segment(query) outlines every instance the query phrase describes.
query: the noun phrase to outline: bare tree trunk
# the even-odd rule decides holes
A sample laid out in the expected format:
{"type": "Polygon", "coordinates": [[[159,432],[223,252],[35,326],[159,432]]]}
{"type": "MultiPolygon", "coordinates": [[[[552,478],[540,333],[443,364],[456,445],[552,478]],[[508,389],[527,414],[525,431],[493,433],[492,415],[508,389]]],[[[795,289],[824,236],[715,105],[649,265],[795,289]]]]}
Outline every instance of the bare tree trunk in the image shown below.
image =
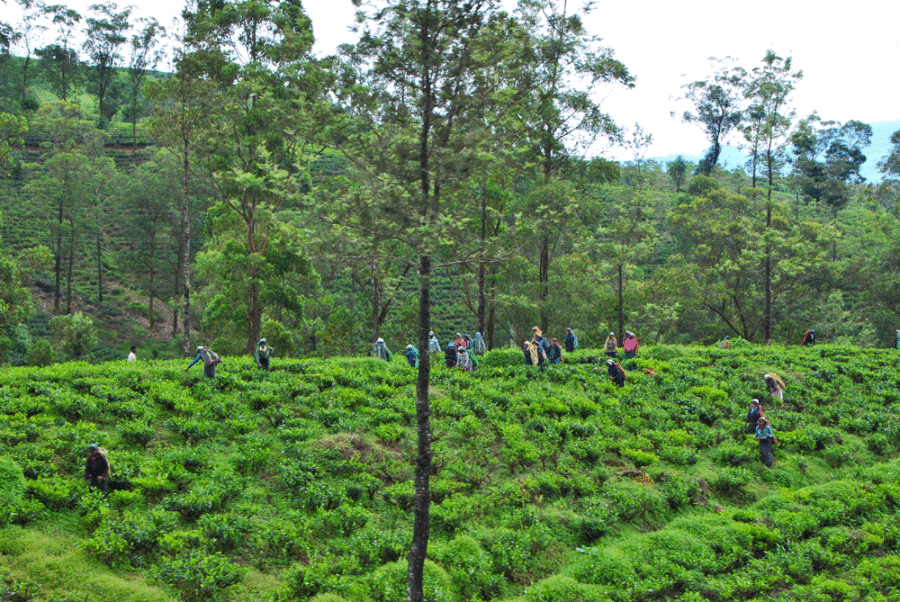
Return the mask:
{"type": "Polygon", "coordinates": [[[486,327],[487,333],[485,334],[487,349],[491,351],[494,347],[496,318],[495,314],[497,290],[496,289],[496,266],[492,266],[490,277],[490,302],[488,306],[488,314],[486,327]]]}
{"type": "Polygon", "coordinates": [[[75,228],[74,219],[70,219],[70,239],[67,280],[66,297],[66,314],[72,314],[72,285],[74,265],[75,245],[75,228]]]}
{"type": "MultiPolygon", "coordinates": [[[[408,558],[407,599],[412,602],[423,602],[423,574],[428,542],[430,535],[430,480],[432,455],[431,444],[429,391],[430,373],[430,353],[424,353],[420,355],[416,387],[417,454],[414,478],[415,491],[414,498],[414,517],[412,542],[408,558]]],[[[430,313],[431,261],[429,256],[422,254],[419,258],[419,285],[418,344],[420,349],[427,349],[430,329],[430,313]]]]}
{"type": "Polygon", "coordinates": [[[542,331],[547,331],[549,326],[549,309],[547,305],[547,301],[549,294],[549,277],[550,255],[550,246],[549,235],[544,235],[541,240],[539,271],[540,284],[539,293],[539,324],[542,331]]]}
{"type": "Polygon", "coordinates": [[[103,288],[102,265],[102,233],[99,229],[99,224],[98,227],[98,231],[96,237],[96,250],[98,287],[98,300],[101,304],[103,301],[103,288]]]}
{"type": "Polygon", "coordinates": [[[189,200],[189,159],[187,142],[187,136],[185,136],[185,149],[183,157],[183,172],[182,191],[183,195],[182,216],[183,251],[182,265],[183,271],[183,351],[185,358],[190,357],[190,291],[191,287],[190,278],[190,223],[189,200]]]}
{"type": "Polygon", "coordinates": [[[624,296],[623,291],[624,287],[623,264],[619,263],[617,275],[618,283],[618,335],[621,341],[624,339],[624,296]]]}
{"type": "Polygon", "coordinates": [[[56,245],[54,261],[54,271],[55,275],[54,292],[54,314],[58,314],[60,309],[61,295],[62,250],[63,238],[64,208],[61,202],[58,211],[58,215],[56,245]]]}

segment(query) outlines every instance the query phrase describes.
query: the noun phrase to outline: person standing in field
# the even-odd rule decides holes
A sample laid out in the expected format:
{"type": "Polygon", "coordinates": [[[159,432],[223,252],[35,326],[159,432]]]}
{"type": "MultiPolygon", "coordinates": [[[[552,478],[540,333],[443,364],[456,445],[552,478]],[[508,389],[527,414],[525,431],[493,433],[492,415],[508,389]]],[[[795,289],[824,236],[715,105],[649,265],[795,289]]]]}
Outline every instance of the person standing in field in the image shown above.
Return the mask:
{"type": "Polygon", "coordinates": [[[429,345],[428,349],[429,353],[437,353],[441,351],[441,348],[437,338],[436,337],[434,332],[430,330],[429,335],[429,345]]]}
{"type": "Polygon", "coordinates": [[[574,333],[571,328],[566,328],[567,332],[563,342],[565,346],[566,351],[570,353],[578,349],[578,341],[577,337],[574,333]]]}
{"type": "Polygon", "coordinates": [[[604,353],[611,358],[615,358],[617,355],[617,340],[613,332],[610,332],[605,342],[604,353]]]}
{"type": "Polygon", "coordinates": [[[419,352],[412,344],[408,345],[404,354],[411,368],[418,368],[419,362],[419,352]]]}
{"type": "Polygon", "coordinates": [[[127,357],[127,362],[135,362],[136,360],[136,346],[132,346],[130,350],[130,352],[127,357]]]}
{"type": "Polygon", "coordinates": [[[258,341],[254,355],[254,359],[259,370],[269,371],[270,357],[274,350],[273,348],[268,346],[265,338],[263,338],[258,341]]]}
{"type": "Polygon", "coordinates": [[[640,346],[636,337],[631,331],[626,331],[626,339],[623,341],[624,359],[631,359],[635,357],[640,346]]]}
{"type": "Polygon", "coordinates": [[[471,351],[476,355],[482,355],[486,353],[486,345],[483,336],[480,332],[476,332],[474,338],[471,351]]]}
{"type": "Polygon", "coordinates": [[[774,466],[774,457],[772,449],[773,445],[778,443],[774,435],[768,420],[761,416],[757,422],[757,426],[755,430],[754,439],[758,441],[761,461],[768,467],[774,466]]]}
{"type": "Polygon", "coordinates": [[[392,354],[386,346],[385,342],[382,338],[378,338],[373,347],[371,355],[372,357],[384,360],[384,361],[389,362],[392,360],[392,354]]]}
{"type": "Polygon", "coordinates": [[[449,341],[445,349],[444,355],[445,361],[445,366],[448,368],[454,368],[457,364],[457,348],[453,341],[449,341]]]}
{"type": "Polygon", "coordinates": [[[523,344],[523,349],[524,361],[526,366],[530,366],[537,365],[537,354],[536,347],[531,341],[525,340],[523,344]]]}
{"type": "Polygon", "coordinates": [[[465,346],[460,346],[457,350],[457,362],[456,366],[461,369],[467,372],[471,372],[473,367],[473,363],[465,346]]]}
{"type": "Polygon", "coordinates": [[[762,407],[758,399],[753,399],[751,402],[751,406],[748,412],[746,420],[747,424],[745,429],[747,434],[755,434],[756,426],[759,420],[763,415],[762,407]]]}
{"type": "Polygon", "coordinates": [[[562,350],[556,338],[552,338],[550,344],[549,350],[547,352],[547,359],[551,365],[559,364],[561,362],[562,354],[562,350]]]}
{"type": "Polygon", "coordinates": [[[109,477],[109,464],[107,459],[103,453],[101,453],[97,444],[90,444],[88,454],[85,464],[84,478],[89,481],[89,489],[98,488],[106,497],[109,477]]]}

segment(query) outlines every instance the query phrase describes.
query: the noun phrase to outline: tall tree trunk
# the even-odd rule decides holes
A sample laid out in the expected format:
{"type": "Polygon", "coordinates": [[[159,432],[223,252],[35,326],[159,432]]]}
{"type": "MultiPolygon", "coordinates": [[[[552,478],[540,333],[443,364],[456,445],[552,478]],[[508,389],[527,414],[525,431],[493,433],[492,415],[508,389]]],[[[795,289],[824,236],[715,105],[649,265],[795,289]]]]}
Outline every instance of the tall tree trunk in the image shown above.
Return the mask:
{"type": "Polygon", "coordinates": [[[184,244],[182,261],[183,275],[183,348],[184,358],[191,357],[190,348],[190,291],[191,287],[190,278],[190,223],[189,200],[189,174],[188,135],[184,139],[183,172],[182,191],[183,195],[182,202],[182,232],[184,244]]]}
{"type": "Polygon", "coordinates": [[[155,324],[154,307],[155,285],[155,263],[156,241],[156,234],[155,229],[151,237],[150,246],[149,280],[149,291],[148,314],[149,329],[152,333],[155,324]]]}
{"type": "Polygon", "coordinates": [[[618,288],[618,334],[620,340],[624,340],[624,287],[623,264],[619,263],[617,272],[618,288]]]}
{"type": "Polygon", "coordinates": [[[549,278],[550,256],[550,244],[549,235],[544,235],[541,240],[540,247],[540,255],[539,272],[540,276],[539,301],[539,324],[542,331],[547,331],[549,326],[549,308],[547,302],[549,295],[549,278]]]}
{"type": "MultiPolygon", "coordinates": [[[[415,490],[413,534],[408,560],[407,589],[407,599],[412,602],[423,602],[423,574],[428,542],[430,535],[430,480],[432,455],[431,444],[429,391],[430,373],[430,354],[426,352],[420,355],[416,387],[417,456],[414,477],[415,490]]],[[[430,323],[431,257],[426,255],[419,255],[419,284],[418,343],[419,349],[428,349],[430,323]]]]}
{"type": "Polygon", "coordinates": [[[487,197],[486,188],[487,176],[485,175],[482,180],[481,191],[481,218],[479,263],[478,270],[478,308],[477,312],[478,330],[483,336],[485,333],[485,314],[486,308],[485,279],[485,260],[484,255],[487,236],[487,197]]]}
{"type": "MultiPolygon", "coordinates": [[[[178,249],[176,253],[176,269],[173,274],[173,287],[172,292],[175,300],[180,296],[182,276],[183,240],[179,240],[178,249]]],[[[173,309],[171,329],[171,336],[174,341],[178,331],[178,318],[179,310],[176,304],[173,303],[173,309]]]]}
{"type": "MultiPolygon", "coordinates": [[[[772,308],[772,289],[771,285],[773,264],[771,245],[767,240],[765,247],[765,294],[764,317],[764,338],[767,345],[771,342],[772,308]]],[[[766,215],[766,232],[768,233],[771,228],[772,222],[772,200],[773,178],[773,164],[770,158],[768,166],[768,185],[766,215]]]]}
{"type": "Polygon", "coordinates": [[[102,239],[101,232],[98,227],[98,231],[96,237],[96,253],[97,267],[98,289],[98,300],[101,304],[103,301],[103,288],[102,265],[102,239]]]}
{"type": "Polygon", "coordinates": [[[67,280],[66,297],[66,314],[69,315],[72,313],[72,284],[74,267],[75,245],[75,228],[74,219],[70,219],[70,239],[67,280]]]}
{"type": "Polygon", "coordinates": [[[61,203],[58,209],[58,215],[56,245],[54,261],[54,272],[55,276],[54,289],[54,314],[58,314],[60,309],[61,295],[62,250],[63,238],[64,209],[61,203]]]}
{"type": "Polygon", "coordinates": [[[495,313],[497,291],[496,282],[496,276],[497,268],[493,264],[490,271],[490,302],[488,306],[488,312],[486,328],[487,333],[485,334],[487,349],[491,351],[494,347],[496,319],[495,313]]]}

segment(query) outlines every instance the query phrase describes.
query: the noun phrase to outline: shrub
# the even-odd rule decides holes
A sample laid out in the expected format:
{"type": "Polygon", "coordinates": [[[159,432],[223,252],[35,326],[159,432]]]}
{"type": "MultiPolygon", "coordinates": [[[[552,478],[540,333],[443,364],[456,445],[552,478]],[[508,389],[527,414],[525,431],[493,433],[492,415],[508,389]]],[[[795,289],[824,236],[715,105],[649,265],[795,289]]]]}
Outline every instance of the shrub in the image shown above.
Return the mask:
{"type": "Polygon", "coordinates": [[[152,439],[155,433],[155,429],[142,420],[130,420],[120,424],[120,433],[122,438],[127,442],[134,445],[145,447],[152,439]]]}
{"type": "Polygon", "coordinates": [[[195,551],[157,564],[151,571],[151,576],[158,581],[174,588],[180,592],[182,601],[191,602],[199,602],[212,599],[224,589],[241,581],[248,570],[230,562],[227,557],[217,554],[207,554],[195,551]]]}
{"type": "MultiPolygon", "coordinates": [[[[406,587],[408,566],[406,560],[400,560],[382,566],[372,573],[368,580],[371,598],[377,602],[405,602],[407,598],[406,587]]],[[[455,602],[459,599],[455,592],[452,580],[445,570],[430,560],[426,560],[424,568],[424,593],[425,599],[431,602],[455,602]]]]}
{"type": "Polygon", "coordinates": [[[738,496],[742,495],[745,487],[751,480],[751,473],[747,470],[743,468],[723,468],[718,471],[715,476],[712,483],[713,487],[721,494],[727,496],[738,496]]]}
{"type": "Polygon", "coordinates": [[[554,575],[539,582],[529,589],[525,597],[526,602],[570,602],[576,600],[580,602],[604,602],[610,599],[605,591],[594,585],[580,583],[571,577],[560,575],[554,575]]]}
{"type": "Polygon", "coordinates": [[[453,583],[454,590],[465,600],[479,599],[484,600],[495,598],[500,594],[503,580],[502,576],[493,573],[490,559],[477,540],[467,535],[459,535],[442,548],[435,550],[434,555],[436,559],[447,571],[453,583]]]}
{"type": "Polygon", "coordinates": [[[657,489],[649,485],[641,484],[629,479],[615,479],[604,484],[603,493],[607,495],[612,503],[616,513],[622,520],[634,522],[642,526],[651,527],[658,526],[664,523],[668,507],[667,501],[657,489]]]}
{"type": "Polygon", "coordinates": [[[15,503],[20,501],[25,492],[25,479],[21,467],[16,462],[9,458],[0,456],[0,504],[15,503]]]}
{"type": "Polygon", "coordinates": [[[50,365],[56,361],[56,355],[49,342],[44,339],[39,339],[30,345],[28,349],[27,362],[30,366],[44,367],[50,365]]]}

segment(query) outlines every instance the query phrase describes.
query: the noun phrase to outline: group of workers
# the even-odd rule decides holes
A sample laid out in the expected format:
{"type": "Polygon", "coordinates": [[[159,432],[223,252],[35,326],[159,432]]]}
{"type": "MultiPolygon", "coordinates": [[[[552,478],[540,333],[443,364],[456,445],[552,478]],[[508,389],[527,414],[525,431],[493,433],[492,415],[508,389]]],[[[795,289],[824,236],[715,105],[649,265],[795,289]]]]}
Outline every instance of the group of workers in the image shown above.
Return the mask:
{"type": "MultiPolygon", "coordinates": [[[[773,445],[778,443],[773,433],[770,422],[765,416],[762,404],[759,399],[753,398],[747,414],[745,432],[753,435],[754,440],[758,442],[760,458],[764,465],[770,467],[774,465],[773,445]]],[[[775,372],[767,372],[763,376],[766,390],[775,398],[783,402],[783,393],[785,386],[781,378],[775,372]]]]}

